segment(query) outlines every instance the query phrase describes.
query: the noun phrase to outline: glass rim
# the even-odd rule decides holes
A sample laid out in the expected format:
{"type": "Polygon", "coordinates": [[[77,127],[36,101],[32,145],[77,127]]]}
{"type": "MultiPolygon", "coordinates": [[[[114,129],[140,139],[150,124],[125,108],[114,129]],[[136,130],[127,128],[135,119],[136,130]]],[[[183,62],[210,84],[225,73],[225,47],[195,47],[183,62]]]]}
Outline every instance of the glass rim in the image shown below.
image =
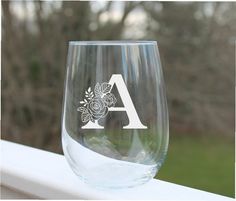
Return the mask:
{"type": "Polygon", "coordinates": [[[110,46],[117,45],[123,46],[128,45],[157,45],[157,41],[151,40],[107,40],[87,41],[78,41],[72,40],[74,41],[69,41],[69,45],[100,45],[112,45],[110,46]]]}

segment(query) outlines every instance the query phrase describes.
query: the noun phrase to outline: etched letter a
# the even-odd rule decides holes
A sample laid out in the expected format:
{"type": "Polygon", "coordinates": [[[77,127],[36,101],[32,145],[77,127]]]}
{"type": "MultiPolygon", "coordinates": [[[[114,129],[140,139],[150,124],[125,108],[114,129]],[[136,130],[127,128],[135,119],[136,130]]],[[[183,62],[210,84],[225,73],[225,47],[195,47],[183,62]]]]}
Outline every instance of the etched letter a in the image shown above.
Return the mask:
{"type": "MultiPolygon", "coordinates": [[[[123,127],[123,129],[147,129],[147,126],[143,125],[141,122],[134,106],[131,98],[127,88],[121,74],[113,74],[109,81],[109,84],[113,87],[115,83],[116,86],[124,106],[125,107],[110,107],[108,110],[109,112],[114,111],[112,112],[118,111],[122,111],[126,112],[129,120],[129,124],[123,127]]],[[[104,127],[99,125],[97,121],[94,123],[90,121],[87,124],[82,127],[82,129],[103,129],[104,127]]]]}

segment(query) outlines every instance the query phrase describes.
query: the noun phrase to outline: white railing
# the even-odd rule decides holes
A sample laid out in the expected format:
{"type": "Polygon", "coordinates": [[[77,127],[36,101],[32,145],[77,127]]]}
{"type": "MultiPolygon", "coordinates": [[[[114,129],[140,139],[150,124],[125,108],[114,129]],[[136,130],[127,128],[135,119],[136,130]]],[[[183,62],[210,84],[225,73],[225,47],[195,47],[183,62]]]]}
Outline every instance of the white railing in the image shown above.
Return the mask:
{"type": "Polygon", "coordinates": [[[56,199],[144,199],[167,200],[210,200],[215,201],[220,200],[225,201],[229,201],[234,199],[215,194],[198,190],[167,182],[154,179],[144,185],[133,188],[114,190],[103,190],[95,189],[85,184],[76,177],[65,160],[64,156],[22,145],[2,140],[1,141],[1,182],[2,198],[33,198],[56,199]]]}

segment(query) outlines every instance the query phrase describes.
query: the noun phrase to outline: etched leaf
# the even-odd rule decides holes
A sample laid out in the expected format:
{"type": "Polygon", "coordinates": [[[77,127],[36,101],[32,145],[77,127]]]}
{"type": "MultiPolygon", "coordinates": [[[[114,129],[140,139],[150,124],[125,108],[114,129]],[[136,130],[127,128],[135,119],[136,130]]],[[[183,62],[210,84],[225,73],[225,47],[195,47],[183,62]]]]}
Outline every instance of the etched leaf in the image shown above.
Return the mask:
{"type": "Polygon", "coordinates": [[[88,100],[91,100],[93,97],[94,96],[92,91],[87,95],[84,96],[88,98],[88,100]]]}
{"type": "Polygon", "coordinates": [[[111,85],[107,83],[102,83],[101,88],[101,92],[104,94],[106,94],[110,92],[111,90],[111,85]]]}
{"type": "Polygon", "coordinates": [[[87,109],[83,107],[79,107],[78,106],[77,111],[83,112],[87,109]]]}
{"type": "Polygon", "coordinates": [[[82,114],[81,113],[81,118],[82,122],[88,122],[89,121],[91,116],[86,108],[82,114]]]}
{"type": "Polygon", "coordinates": [[[84,101],[80,101],[81,104],[86,103],[84,101]]]}
{"type": "Polygon", "coordinates": [[[98,82],[95,86],[94,90],[95,96],[100,96],[101,94],[101,87],[99,83],[98,82]]]}
{"type": "Polygon", "coordinates": [[[88,90],[88,92],[91,92],[91,87],[89,87],[88,90]]]}

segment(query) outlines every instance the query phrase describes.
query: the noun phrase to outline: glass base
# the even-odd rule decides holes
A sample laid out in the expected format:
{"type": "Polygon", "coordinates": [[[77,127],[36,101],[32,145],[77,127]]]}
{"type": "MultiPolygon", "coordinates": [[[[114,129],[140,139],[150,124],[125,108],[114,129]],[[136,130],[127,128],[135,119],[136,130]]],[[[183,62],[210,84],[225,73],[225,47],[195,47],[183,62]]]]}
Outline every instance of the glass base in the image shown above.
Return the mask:
{"type": "Polygon", "coordinates": [[[150,173],[146,173],[146,175],[142,175],[142,177],[135,177],[135,175],[125,172],[126,176],[125,178],[123,174],[124,167],[120,167],[113,166],[110,170],[106,170],[105,167],[103,171],[98,171],[94,174],[91,174],[87,175],[88,177],[80,175],[77,171],[76,169],[72,169],[79,178],[86,183],[91,186],[101,189],[108,188],[117,189],[126,188],[130,188],[141,185],[147,182],[152,179],[155,175],[155,172],[153,175],[150,171],[150,173]]]}
{"type": "Polygon", "coordinates": [[[83,146],[79,143],[73,139],[67,134],[63,134],[63,150],[66,158],[72,169],[75,173],[81,179],[86,183],[97,188],[125,188],[132,187],[143,184],[147,182],[154,177],[157,171],[157,165],[147,165],[118,160],[104,156],[93,151],[83,146]]]}

